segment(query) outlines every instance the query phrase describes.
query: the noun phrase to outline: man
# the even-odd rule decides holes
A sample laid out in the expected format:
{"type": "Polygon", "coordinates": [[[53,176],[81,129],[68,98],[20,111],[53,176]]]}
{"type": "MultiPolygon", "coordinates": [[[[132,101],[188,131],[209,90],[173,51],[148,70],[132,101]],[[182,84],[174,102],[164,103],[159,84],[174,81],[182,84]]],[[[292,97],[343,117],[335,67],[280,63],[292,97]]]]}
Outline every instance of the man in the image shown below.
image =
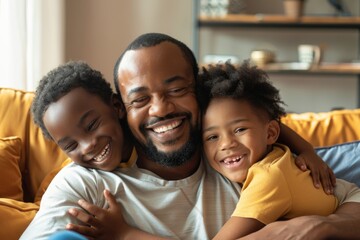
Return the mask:
{"type": "MultiPolygon", "coordinates": [[[[197,73],[197,63],[190,50],[183,44],[168,36],[160,34],[147,34],[139,37],[133,42],[120,58],[115,67],[115,83],[126,108],[128,124],[133,135],[138,156],[136,166],[124,169],[118,169],[111,173],[94,170],[84,171],[72,165],[62,170],[55,178],[44,195],[39,212],[23,236],[24,239],[34,239],[41,235],[46,237],[57,230],[64,229],[68,222],[79,223],[63,212],[77,204],[77,200],[81,198],[100,207],[107,208],[106,202],[102,195],[103,190],[108,189],[115,195],[117,202],[121,204],[125,221],[131,226],[159,236],[180,239],[211,239],[230,216],[238,200],[238,186],[234,185],[210,168],[201,158],[199,140],[199,111],[194,90],[197,73]]],[[[335,236],[344,237],[360,236],[358,231],[356,235],[345,235],[351,234],[347,224],[358,225],[360,213],[360,203],[345,203],[333,217],[321,219],[317,217],[307,218],[312,221],[306,226],[310,235],[305,237],[319,236],[325,238],[327,233],[320,226],[321,236],[315,227],[320,225],[346,227],[335,236]],[[349,215],[350,209],[354,216],[349,215]]],[[[306,159],[317,159],[310,145],[301,141],[290,142],[286,142],[306,159]]],[[[297,235],[296,223],[304,221],[300,219],[290,226],[286,236],[297,235]]],[[[297,139],[292,132],[286,131],[285,139],[297,139]]],[[[272,230],[281,231],[283,224],[271,226],[272,230]]],[[[258,232],[259,238],[267,235],[267,228],[258,232]]],[[[87,223],[83,213],[79,213],[79,219],[87,223]]],[[[325,178],[329,173],[327,169],[321,175],[325,178]]],[[[358,194],[356,201],[360,201],[358,194]]],[[[315,160],[315,165],[320,165],[315,160]]],[[[348,199],[355,196],[349,195],[348,199]]]]}

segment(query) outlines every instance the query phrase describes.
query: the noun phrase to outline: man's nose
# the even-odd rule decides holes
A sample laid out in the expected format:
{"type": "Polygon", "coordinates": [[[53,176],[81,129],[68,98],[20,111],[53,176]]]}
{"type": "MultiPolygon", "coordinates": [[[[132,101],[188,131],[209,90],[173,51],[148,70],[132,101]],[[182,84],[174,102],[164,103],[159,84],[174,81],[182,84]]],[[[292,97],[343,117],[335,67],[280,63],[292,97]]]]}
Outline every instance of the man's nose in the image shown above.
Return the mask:
{"type": "Polygon", "coordinates": [[[163,117],[169,114],[170,113],[174,112],[175,108],[175,107],[172,101],[164,96],[156,96],[152,98],[151,107],[150,105],[149,114],[150,116],[163,117]]]}

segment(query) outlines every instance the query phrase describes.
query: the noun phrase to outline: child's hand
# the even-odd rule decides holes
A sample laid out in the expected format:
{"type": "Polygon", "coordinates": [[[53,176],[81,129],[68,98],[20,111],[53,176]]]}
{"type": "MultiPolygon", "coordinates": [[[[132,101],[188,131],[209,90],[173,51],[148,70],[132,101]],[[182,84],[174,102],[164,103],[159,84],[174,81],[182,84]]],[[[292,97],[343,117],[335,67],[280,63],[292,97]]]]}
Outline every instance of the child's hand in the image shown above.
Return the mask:
{"type": "Polygon", "coordinates": [[[336,183],[336,178],[331,168],[317,155],[315,151],[307,151],[309,152],[304,152],[298,155],[295,160],[296,165],[302,170],[305,171],[309,169],[314,183],[314,187],[319,188],[322,184],[325,193],[329,194],[333,194],[336,183]]]}
{"type": "Polygon", "coordinates": [[[124,220],[122,216],[121,208],[120,204],[117,204],[116,200],[112,194],[107,190],[105,190],[104,193],[105,198],[109,205],[109,209],[103,209],[95,205],[89,203],[83,200],[78,201],[79,205],[89,213],[86,213],[78,209],[74,208],[69,210],[69,214],[75,217],[79,220],[87,225],[87,226],[73,224],[69,224],[65,227],[69,230],[75,231],[81,234],[90,239],[121,239],[121,234],[125,234],[130,228],[124,220]]]}

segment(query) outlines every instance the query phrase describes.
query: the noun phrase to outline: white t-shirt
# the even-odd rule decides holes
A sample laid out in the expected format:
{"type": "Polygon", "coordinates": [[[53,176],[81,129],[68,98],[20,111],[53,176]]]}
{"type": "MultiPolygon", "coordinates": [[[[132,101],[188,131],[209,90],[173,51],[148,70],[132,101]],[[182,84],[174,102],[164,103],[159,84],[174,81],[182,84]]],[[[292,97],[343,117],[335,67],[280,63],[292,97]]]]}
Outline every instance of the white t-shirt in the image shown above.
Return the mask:
{"type": "MultiPolygon", "coordinates": [[[[240,188],[213,170],[205,160],[193,175],[185,179],[174,181],[167,181],[144,169],[140,169],[135,166],[128,168],[122,168],[112,172],[89,169],[73,164],[68,165],[59,172],[49,186],[42,199],[39,211],[20,239],[46,239],[56,231],[63,230],[68,223],[76,223],[78,222],[67,213],[68,208],[78,207],[77,200],[82,199],[104,208],[108,206],[107,205],[102,192],[107,189],[114,194],[117,200],[123,207],[123,215],[128,224],[155,235],[177,239],[199,239],[204,240],[213,238],[223,225],[230,217],[238,201],[240,188]]],[[[337,186],[335,192],[340,204],[347,202],[360,202],[360,189],[355,185],[342,180],[337,180],[337,186]]]]}
{"type": "Polygon", "coordinates": [[[238,201],[240,188],[216,172],[206,163],[202,162],[198,170],[190,177],[175,181],[167,181],[144,169],[140,169],[135,166],[128,168],[122,168],[112,172],[89,169],[73,164],[66,167],[59,172],[49,186],[42,199],[39,211],[20,239],[46,239],[56,231],[65,229],[66,224],[77,221],[66,213],[70,207],[78,207],[77,200],[83,199],[102,207],[107,207],[103,194],[104,189],[109,189],[123,208],[123,215],[127,223],[140,229],[156,235],[178,239],[211,239],[230,217],[238,201]]]}

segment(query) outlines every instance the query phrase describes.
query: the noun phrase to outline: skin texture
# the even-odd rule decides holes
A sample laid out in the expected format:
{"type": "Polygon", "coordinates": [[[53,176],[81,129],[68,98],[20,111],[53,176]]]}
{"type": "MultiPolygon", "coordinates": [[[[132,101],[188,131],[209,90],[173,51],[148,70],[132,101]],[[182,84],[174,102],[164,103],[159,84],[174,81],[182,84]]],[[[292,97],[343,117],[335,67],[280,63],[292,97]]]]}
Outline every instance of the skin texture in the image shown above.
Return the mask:
{"type": "Polygon", "coordinates": [[[85,167],[93,168],[110,171],[116,168],[119,164],[120,159],[124,158],[126,159],[130,156],[131,148],[124,146],[123,136],[123,132],[119,122],[119,118],[124,117],[124,113],[115,97],[113,98],[113,102],[107,104],[97,96],[89,93],[82,88],[76,88],[55,102],[50,104],[43,117],[44,123],[50,134],[54,140],[68,156],[76,163],[85,167]]]}
{"type": "Polygon", "coordinates": [[[120,92],[127,112],[127,118],[129,126],[136,140],[135,144],[139,157],[138,166],[147,169],[168,180],[181,179],[191,175],[198,167],[200,159],[194,137],[199,129],[198,118],[199,111],[194,92],[194,79],[191,67],[183,56],[179,48],[175,45],[167,42],[163,42],[155,46],[126,52],[118,70],[120,92]],[[162,159],[180,153],[180,162],[171,162],[175,157],[170,157],[167,162],[157,162],[162,159]],[[146,151],[146,147],[153,145],[153,151],[146,151]],[[184,157],[184,149],[187,155],[184,157]]]}

